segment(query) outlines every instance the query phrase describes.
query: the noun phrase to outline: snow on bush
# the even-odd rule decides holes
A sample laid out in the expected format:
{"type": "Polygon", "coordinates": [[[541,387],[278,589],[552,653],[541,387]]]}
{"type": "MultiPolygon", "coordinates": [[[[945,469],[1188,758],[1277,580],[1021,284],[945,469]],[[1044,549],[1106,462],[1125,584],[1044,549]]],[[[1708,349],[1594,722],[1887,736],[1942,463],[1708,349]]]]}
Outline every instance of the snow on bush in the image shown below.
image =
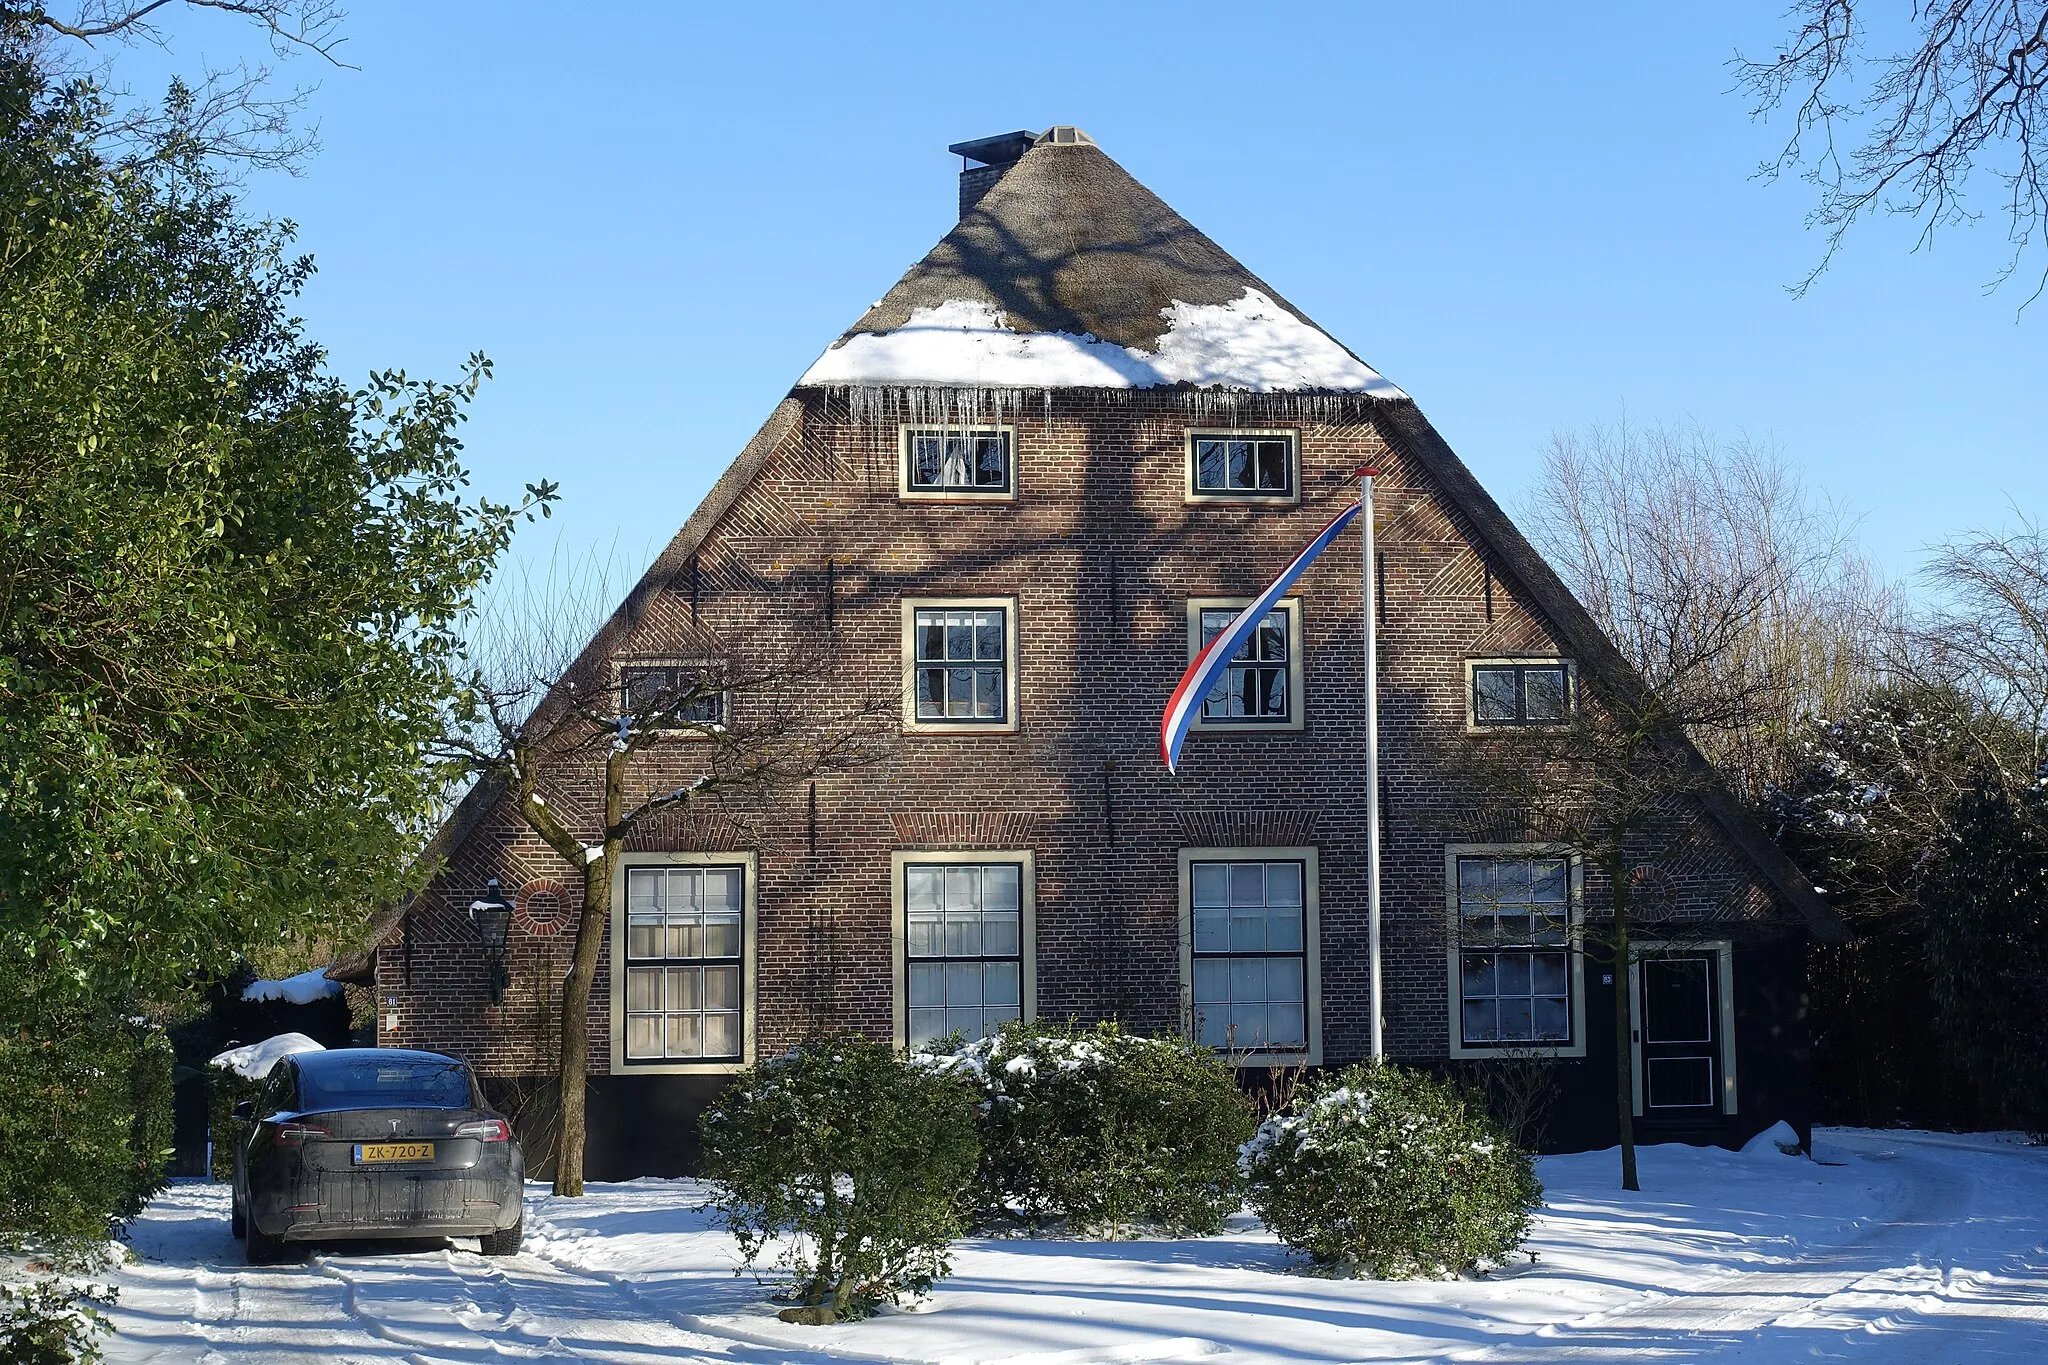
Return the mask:
{"type": "Polygon", "coordinates": [[[1179,1038],[1152,1038],[1124,1033],[1114,1022],[1093,1027],[1012,1022],[990,1037],[947,1051],[921,1053],[917,1063],[936,1072],[969,1078],[982,1095],[983,1156],[975,1190],[985,1223],[1018,1216],[1031,1223],[1061,1218],[1072,1230],[1117,1236],[1143,1221],[1175,1232],[1214,1233],[1241,1202],[1236,1153],[1253,1129],[1253,1112],[1228,1068],[1214,1053],[1179,1038]]]}
{"type": "Polygon", "coordinates": [[[705,1112],[701,1121],[705,1174],[721,1184],[711,1205],[737,1240],[747,1264],[754,1264],[772,1240],[779,1242],[790,1291],[805,1307],[784,1313],[790,1320],[813,1322],[862,1317],[907,1292],[920,1295],[950,1270],[949,1245],[964,1232],[961,1194],[972,1178],[979,1157],[973,1092],[957,1079],[910,1065],[894,1051],[855,1032],[816,1037],[741,1074],[705,1112]]]}
{"type": "Polygon", "coordinates": [[[1267,1118],[1239,1153],[1252,1204],[1272,1232],[1326,1273],[1384,1278],[1438,1277],[1502,1262],[1524,1241],[1542,1193],[1531,1162],[1481,1104],[1446,1080],[1390,1065],[1361,1065],[1305,1083],[1290,1111],[1267,1118]]]}
{"type": "Polygon", "coordinates": [[[234,1151],[248,1133],[249,1124],[232,1116],[235,1106],[244,1100],[254,1101],[272,1068],[286,1056],[323,1049],[323,1045],[308,1036],[293,1031],[223,1051],[210,1059],[208,1069],[208,1101],[211,1154],[209,1169],[212,1178],[223,1183],[232,1179],[234,1151]]]}
{"type": "Polygon", "coordinates": [[[322,1044],[303,1034],[292,1032],[226,1050],[210,1059],[209,1066],[254,1081],[262,1081],[278,1061],[287,1056],[324,1049],[322,1044]]]}

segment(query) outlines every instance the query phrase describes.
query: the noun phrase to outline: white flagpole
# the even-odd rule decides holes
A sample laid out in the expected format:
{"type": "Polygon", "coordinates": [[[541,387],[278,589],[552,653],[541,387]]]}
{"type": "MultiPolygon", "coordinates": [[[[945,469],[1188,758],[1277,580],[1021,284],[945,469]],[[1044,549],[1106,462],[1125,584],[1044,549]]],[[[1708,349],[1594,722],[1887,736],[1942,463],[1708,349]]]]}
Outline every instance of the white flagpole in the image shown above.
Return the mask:
{"type": "Polygon", "coordinates": [[[1378,471],[1369,466],[1358,470],[1361,480],[1362,575],[1365,689],[1365,780],[1368,788],[1367,871],[1370,1034],[1371,1057],[1376,1064],[1384,1060],[1382,989],[1380,853],[1380,789],[1378,769],[1377,650],[1373,488],[1378,471]]]}

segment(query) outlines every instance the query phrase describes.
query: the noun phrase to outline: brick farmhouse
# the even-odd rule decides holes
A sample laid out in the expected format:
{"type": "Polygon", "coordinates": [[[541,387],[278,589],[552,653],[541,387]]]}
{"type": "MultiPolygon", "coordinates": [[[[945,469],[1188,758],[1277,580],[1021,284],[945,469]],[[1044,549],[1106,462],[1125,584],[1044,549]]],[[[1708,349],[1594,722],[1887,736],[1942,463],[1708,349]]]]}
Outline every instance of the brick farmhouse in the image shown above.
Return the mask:
{"type": "MultiPolygon", "coordinates": [[[[732,1072],[818,1028],[847,1026],[909,1043],[1021,1015],[1193,1032],[1256,1067],[1352,1063],[1369,1052],[1362,559],[1351,531],[1301,577],[1206,701],[1174,775],[1159,758],[1160,711],[1194,650],[1359,492],[1355,470],[1375,466],[1386,1054],[1425,1067],[1504,1055],[1557,1060],[1552,1146],[1614,1142],[1615,969],[1577,950],[1573,930],[1606,903],[1600,872],[1527,811],[1501,810],[1462,758],[1560,721],[1627,665],[1413,403],[1147,190],[1075,128],[963,143],[959,224],[798,381],[573,668],[615,690],[668,687],[738,650],[807,642],[832,664],[800,690],[715,696],[697,719],[744,725],[750,706],[815,706],[822,716],[888,696],[891,735],[871,763],[788,783],[740,811],[698,800],[640,825],[628,841],[592,1003],[589,1172],[597,1179],[688,1170],[698,1110],[732,1072]]],[[[1732,800],[1713,789],[1693,796],[1631,874],[1656,885],[1623,988],[1637,991],[1636,1104],[1645,1138],[1734,1143],[1781,1119],[1808,1124],[1804,945],[1842,932],[1793,867],[1732,800]]],[[[468,1058],[504,1094],[543,1089],[558,1046],[550,1029],[583,876],[531,833],[500,785],[473,789],[440,834],[433,883],[376,922],[369,952],[333,969],[375,993],[376,1041],[468,1058]],[[517,908],[497,989],[467,908],[494,878],[517,908]]],[[[714,744],[697,731],[656,743],[634,760],[639,790],[667,790],[702,772],[714,744]]],[[[543,783],[549,805],[598,840],[597,766],[564,762],[543,783]]]]}

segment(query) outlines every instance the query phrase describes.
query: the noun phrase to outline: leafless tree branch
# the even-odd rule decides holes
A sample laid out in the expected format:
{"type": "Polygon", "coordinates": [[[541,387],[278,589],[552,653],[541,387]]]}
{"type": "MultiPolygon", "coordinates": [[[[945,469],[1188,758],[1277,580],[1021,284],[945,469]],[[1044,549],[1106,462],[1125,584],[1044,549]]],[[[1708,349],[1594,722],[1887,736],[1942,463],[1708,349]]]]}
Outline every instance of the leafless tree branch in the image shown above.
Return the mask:
{"type": "MultiPolygon", "coordinates": [[[[2010,254],[1991,287],[2017,272],[2029,251],[2048,242],[2048,108],[2048,0],[1915,0],[1911,13],[1914,41],[1904,49],[1866,58],[1865,34],[1856,0],[1798,0],[1792,11],[1799,25],[1782,50],[1769,59],[1735,58],[1731,65],[1758,118],[1792,105],[1792,130],[1778,156],[1759,170],[1767,179],[1797,169],[1820,193],[1808,223],[1825,233],[1822,258],[1793,289],[1801,294],[1826,270],[1854,223],[1878,210],[1913,218],[1921,224],[1919,245],[1930,244],[1938,230],[1976,218],[1966,199],[1971,180],[1981,171],[2002,185],[2010,254]]],[[[2047,263],[2026,303],[2048,286],[2047,263]]]]}

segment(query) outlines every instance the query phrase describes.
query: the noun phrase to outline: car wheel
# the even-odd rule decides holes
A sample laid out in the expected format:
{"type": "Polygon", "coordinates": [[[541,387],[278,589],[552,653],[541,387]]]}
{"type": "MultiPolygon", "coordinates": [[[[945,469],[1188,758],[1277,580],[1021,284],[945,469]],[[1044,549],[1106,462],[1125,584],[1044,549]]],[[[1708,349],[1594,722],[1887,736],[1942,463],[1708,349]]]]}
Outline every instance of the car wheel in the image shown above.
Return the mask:
{"type": "Polygon", "coordinates": [[[247,1228],[245,1215],[239,1200],[234,1200],[231,1205],[230,1224],[231,1235],[238,1239],[245,1237],[247,1228]]]}
{"type": "Polygon", "coordinates": [[[290,1258],[294,1249],[282,1238],[265,1234],[252,1220],[245,1217],[245,1260],[248,1265],[270,1265],[282,1262],[290,1258]]]}
{"type": "Polygon", "coordinates": [[[488,1256],[508,1256],[518,1253],[523,1239],[523,1216],[507,1229],[486,1234],[479,1239],[482,1254],[488,1256]]]}

